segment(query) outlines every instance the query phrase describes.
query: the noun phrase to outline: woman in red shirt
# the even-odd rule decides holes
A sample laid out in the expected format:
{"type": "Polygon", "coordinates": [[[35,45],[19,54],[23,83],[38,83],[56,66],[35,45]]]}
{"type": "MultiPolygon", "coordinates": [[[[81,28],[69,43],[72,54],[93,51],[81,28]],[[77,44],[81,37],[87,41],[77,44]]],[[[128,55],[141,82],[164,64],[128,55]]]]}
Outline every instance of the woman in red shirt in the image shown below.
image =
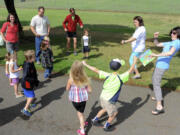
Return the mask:
{"type": "Polygon", "coordinates": [[[74,44],[74,55],[77,55],[76,46],[77,48],[77,38],[76,31],[77,23],[79,23],[81,29],[82,27],[83,29],[83,24],[79,16],[75,14],[75,9],[73,8],[71,8],[69,9],[70,13],[68,16],[66,16],[65,20],[63,22],[64,31],[66,32],[67,36],[67,51],[68,49],[67,53],[69,54],[69,52],[68,52],[70,48],[70,39],[73,38],[74,44]]]}
{"type": "Polygon", "coordinates": [[[18,49],[18,25],[14,15],[13,14],[9,14],[7,18],[7,22],[4,23],[1,29],[1,32],[0,33],[3,39],[6,43],[6,48],[9,53],[16,53],[18,49]]]}

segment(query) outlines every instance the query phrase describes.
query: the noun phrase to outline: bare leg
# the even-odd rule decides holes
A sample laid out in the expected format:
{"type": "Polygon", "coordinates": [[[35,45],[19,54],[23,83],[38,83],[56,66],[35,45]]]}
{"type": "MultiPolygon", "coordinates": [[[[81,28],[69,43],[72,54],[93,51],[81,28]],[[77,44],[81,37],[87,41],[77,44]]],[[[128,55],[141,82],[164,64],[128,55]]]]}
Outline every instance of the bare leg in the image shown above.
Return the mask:
{"type": "Polygon", "coordinates": [[[77,112],[77,115],[79,119],[80,123],[80,128],[84,130],[84,122],[85,124],[84,119],[83,113],[79,112],[77,112]]]}
{"type": "Polygon", "coordinates": [[[77,38],[75,38],[77,37],[73,38],[74,48],[74,52],[76,52],[77,44],[77,38]]]}
{"type": "Polygon", "coordinates": [[[70,40],[72,40],[68,37],[67,36],[67,41],[66,48],[67,46],[67,51],[69,51],[70,47],[70,40]]]}
{"type": "Polygon", "coordinates": [[[14,84],[14,92],[16,96],[19,95],[18,90],[18,84],[14,84]]]}
{"type": "Polygon", "coordinates": [[[100,118],[103,114],[107,112],[105,109],[101,109],[98,113],[96,117],[100,118]]]}
{"type": "Polygon", "coordinates": [[[112,122],[115,118],[118,113],[119,112],[115,112],[111,117],[109,117],[107,121],[108,123],[112,123],[112,122]]]}
{"type": "Polygon", "coordinates": [[[25,110],[29,110],[28,109],[34,98],[27,98],[27,100],[26,104],[24,108],[25,110]]]}

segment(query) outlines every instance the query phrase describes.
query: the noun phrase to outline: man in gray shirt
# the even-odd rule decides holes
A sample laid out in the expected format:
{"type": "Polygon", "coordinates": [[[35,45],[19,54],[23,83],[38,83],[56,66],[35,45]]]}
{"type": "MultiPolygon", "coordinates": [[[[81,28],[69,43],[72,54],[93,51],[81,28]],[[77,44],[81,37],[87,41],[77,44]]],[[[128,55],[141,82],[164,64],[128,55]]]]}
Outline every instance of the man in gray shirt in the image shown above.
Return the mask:
{"type": "Polygon", "coordinates": [[[48,19],[48,17],[44,16],[45,8],[43,7],[39,7],[38,10],[38,15],[34,16],[32,19],[30,24],[31,30],[35,36],[35,40],[36,56],[36,60],[37,64],[40,64],[40,59],[38,55],[40,50],[40,46],[42,41],[44,38],[44,36],[49,36],[50,30],[50,23],[48,19]]]}

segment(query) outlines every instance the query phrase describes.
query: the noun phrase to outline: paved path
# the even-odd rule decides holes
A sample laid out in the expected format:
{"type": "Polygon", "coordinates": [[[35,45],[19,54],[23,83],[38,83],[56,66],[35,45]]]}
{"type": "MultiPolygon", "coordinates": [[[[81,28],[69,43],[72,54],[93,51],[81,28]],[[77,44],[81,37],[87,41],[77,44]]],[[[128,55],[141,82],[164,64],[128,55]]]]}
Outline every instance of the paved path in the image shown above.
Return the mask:
{"type": "MultiPolygon", "coordinates": [[[[68,92],[65,91],[65,87],[68,77],[66,76],[60,76],[56,75],[57,77],[47,81],[43,80],[42,73],[39,73],[39,78],[43,81],[43,85],[35,91],[37,98],[38,106],[34,109],[34,113],[30,119],[23,119],[19,116],[21,116],[20,109],[24,106],[25,98],[15,99],[14,93],[12,87],[9,86],[7,78],[4,77],[4,69],[0,68],[0,131],[0,135],[75,135],[76,131],[79,126],[79,122],[76,116],[76,113],[72,105],[68,100],[68,92]]],[[[119,100],[117,104],[119,113],[117,119],[115,123],[116,130],[112,132],[106,133],[100,128],[92,127],[90,124],[87,130],[89,135],[156,135],[180,135],[180,109],[179,105],[180,101],[180,93],[176,92],[172,92],[166,93],[165,100],[165,109],[166,113],[159,116],[155,116],[151,115],[151,111],[154,107],[155,103],[150,99],[151,90],[146,88],[137,87],[131,86],[124,86],[121,93],[119,100]]],[[[92,80],[93,91],[88,101],[85,113],[86,118],[89,120],[94,117],[98,110],[100,109],[98,100],[102,87],[102,81],[92,80]]],[[[106,119],[106,115],[105,117],[102,119],[106,119]]]]}

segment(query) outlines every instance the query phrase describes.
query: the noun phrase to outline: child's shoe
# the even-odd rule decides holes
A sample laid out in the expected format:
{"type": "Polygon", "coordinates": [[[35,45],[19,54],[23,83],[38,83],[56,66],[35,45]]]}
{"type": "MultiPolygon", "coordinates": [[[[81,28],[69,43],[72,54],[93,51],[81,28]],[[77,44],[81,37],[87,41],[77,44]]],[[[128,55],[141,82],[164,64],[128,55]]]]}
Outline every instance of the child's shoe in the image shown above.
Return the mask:
{"type": "Polygon", "coordinates": [[[21,112],[25,115],[29,117],[32,115],[28,110],[22,109],[21,112]]]}
{"type": "Polygon", "coordinates": [[[79,130],[78,128],[77,133],[80,135],[85,135],[85,133],[82,133],[80,128],[79,130]]]}

